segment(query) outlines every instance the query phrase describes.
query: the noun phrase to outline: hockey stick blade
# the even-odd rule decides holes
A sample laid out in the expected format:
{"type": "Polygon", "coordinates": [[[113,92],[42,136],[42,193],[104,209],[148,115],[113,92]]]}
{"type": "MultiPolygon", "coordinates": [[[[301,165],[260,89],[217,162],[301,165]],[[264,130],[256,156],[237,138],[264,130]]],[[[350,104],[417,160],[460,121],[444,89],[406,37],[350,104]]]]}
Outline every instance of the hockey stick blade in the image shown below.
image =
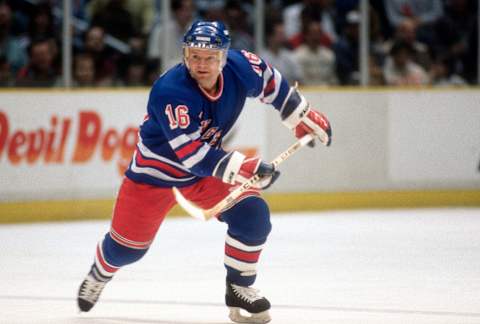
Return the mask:
{"type": "Polygon", "coordinates": [[[188,200],[183,196],[178,188],[174,187],[172,189],[177,202],[189,215],[195,218],[206,221],[208,219],[206,219],[204,214],[204,210],[197,206],[193,203],[188,200]]]}
{"type": "MultiPolygon", "coordinates": [[[[202,220],[207,220],[218,214],[232,203],[245,192],[251,188],[256,182],[260,180],[260,176],[255,175],[234,190],[226,197],[210,209],[203,209],[186,199],[182,194],[178,188],[174,187],[172,189],[178,204],[192,217],[202,220]]],[[[279,155],[271,162],[276,168],[295,153],[301,148],[314,140],[314,136],[310,134],[307,134],[293,144],[279,155]]]]}

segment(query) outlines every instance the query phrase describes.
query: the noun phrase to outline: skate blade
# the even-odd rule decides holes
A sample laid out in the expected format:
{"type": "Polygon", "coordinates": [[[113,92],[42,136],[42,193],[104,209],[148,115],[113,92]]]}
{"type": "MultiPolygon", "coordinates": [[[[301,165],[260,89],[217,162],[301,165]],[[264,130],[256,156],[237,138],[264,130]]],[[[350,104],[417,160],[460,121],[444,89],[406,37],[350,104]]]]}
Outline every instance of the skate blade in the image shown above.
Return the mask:
{"type": "Polygon", "coordinates": [[[271,318],[268,310],[256,314],[246,312],[251,316],[245,316],[240,313],[240,308],[236,307],[229,307],[230,310],[229,317],[233,322],[240,323],[245,323],[262,324],[267,323],[271,321],[271,318]]]}

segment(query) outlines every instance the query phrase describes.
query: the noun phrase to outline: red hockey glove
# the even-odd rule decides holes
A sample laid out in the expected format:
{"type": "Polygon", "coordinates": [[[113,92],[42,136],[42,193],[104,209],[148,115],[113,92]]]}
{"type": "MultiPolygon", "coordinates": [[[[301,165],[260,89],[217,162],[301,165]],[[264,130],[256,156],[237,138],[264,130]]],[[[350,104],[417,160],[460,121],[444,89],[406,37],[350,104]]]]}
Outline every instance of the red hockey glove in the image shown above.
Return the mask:
{"type": "Polygon", "coordinates": [[[240,184],[244,183],[246,181],[252,177],[258,174],[261,178],[254,186],[259,189],[263,190],[268,188],[279,178],[280,172],[274,168],[272,164],[265,162],[258,158],[247,158],[243,162],[237,175],[235,180],[240,184]]]}
{"type": "MultiPolygon", "coordinates": [[[[307,134],[312,133],[317,136],[322,143],[327,146],[331,145],[332,135],[331,126],[326,116],[311,108],[306,100],[298,91],[295,87],[292,87],[280,111],[283,124],[288,128],[293,130],[296,137],[300,138],[307,134]]],[[[313,146],[313,141],[308,145],[313,146]]]]}
{"type": "MultiPolygon", "coordinates": [[[[331,143],[331,129],[330,124],[328,120],[324,115],[313,109],[310,109],[305,118],[295,127],[294,131],[296,138],[301,138],[307,134],[312,133],[319,137],[320,140],[324,145],[329,146],[331,143]]],[[[314,140],[308,144],[313,147],[314,145],[314,140]]]]}
{"type": "Polygon", "coordinates": [[[234,151],[226,156],[216,165],[213,175],[219,178],[224,182],[231,184],[241,184],[257,174],[262,178],[253,186],[261,190],[266,189],[272,185],[280,175],[280,172],[276,170],[273,165],[265,162],[258,158],[247,158],[241,153],[234,151]]]}

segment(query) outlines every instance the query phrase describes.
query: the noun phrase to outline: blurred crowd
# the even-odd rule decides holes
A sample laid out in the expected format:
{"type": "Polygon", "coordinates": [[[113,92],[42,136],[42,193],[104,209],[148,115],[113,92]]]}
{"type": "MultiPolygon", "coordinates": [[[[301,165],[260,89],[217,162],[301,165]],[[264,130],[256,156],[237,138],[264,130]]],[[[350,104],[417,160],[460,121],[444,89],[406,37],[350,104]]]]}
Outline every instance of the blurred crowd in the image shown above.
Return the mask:
{"type": "MultiPolygon", "coordinates": [[[[225,0],[171,0],[171,15],[168,21],[162,22],[161,0],[72,0],[73,21],[71,31],[73,38],[72,77],[74,87],[127,86],[150,86],[159,75],[161,66],[169,67],[181,61],[181,38],[187,27],[196,19],[223,20],[231,32],[233,48],[255,51],[253,34],[255,13],[253,1],[225,0]],[[161,57],[168,59],[161,64],[161,57]]],[[[370,0],[369,85],[447,85],[466,86],[477,83],[478,53],[478,2],[474,0],[370,0]]],[[[359,0],[309,0],[299,1],[265,0],[265,43],[258,54],[275,67],[291,82],[297,81],[302,85],[356,85],[360,84],[359,59],[359,41],[360,27],[359,0]]],[[[62,0],[0,0],[0,87],[49,87],[62,85],[62,0]]]]}

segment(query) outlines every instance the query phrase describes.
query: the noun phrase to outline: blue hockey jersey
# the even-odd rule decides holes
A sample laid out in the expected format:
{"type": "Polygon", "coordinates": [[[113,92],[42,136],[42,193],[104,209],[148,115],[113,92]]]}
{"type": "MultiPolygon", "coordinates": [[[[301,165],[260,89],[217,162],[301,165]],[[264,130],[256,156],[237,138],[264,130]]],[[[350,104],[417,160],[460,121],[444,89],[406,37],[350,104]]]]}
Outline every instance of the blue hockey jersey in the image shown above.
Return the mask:
{"type": "Polygon", "coordinates": [[[132,160],[126,172],[126,176],[135,181],[163,187],[181,187],[193,184],[203,177],[212,176],[216,167],[229,153],[221,148],[222,139],[234,125],[243,109],[247,97],[256,97],[264,103],[273,105],[276,109],[280,109],[289,91],[289,86],[278,71],[254,54],[246,51],[229,50],[227,61],[220,76],[218,92],[214,97],[205,92],[190,75],[185,64],[179,64],[166,72],[154,83],[149,96],[147,114],[139,131],[139,141],[132,160]]]}

